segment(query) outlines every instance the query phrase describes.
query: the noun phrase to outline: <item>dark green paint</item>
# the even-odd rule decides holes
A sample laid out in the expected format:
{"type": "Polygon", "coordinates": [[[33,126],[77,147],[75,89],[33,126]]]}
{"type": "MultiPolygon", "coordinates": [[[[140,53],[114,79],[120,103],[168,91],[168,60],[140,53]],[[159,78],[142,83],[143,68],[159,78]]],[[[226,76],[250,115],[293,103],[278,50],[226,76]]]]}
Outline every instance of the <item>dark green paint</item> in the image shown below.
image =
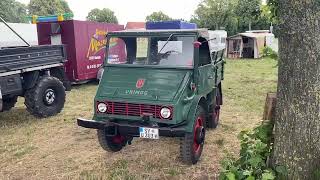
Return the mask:
{"type": "MultiPolygon", "coordinates": [[[[132,103],[149,104],[156,105],[173,106],[174,110],[173,115],[173,120],[167,121],[153,118],[149,119],[154,122],[160,122],[170,125],[186,122],[185,127],[186,132],[192,132],[192,130],[196,107],[202,99],[206,102],[208,107],[216,98],[209,98],[219,88],[217,88],[223,78],[223,69],[224,63],[222,57],[223,52],[217,53],[219,56],[212,54],[211,63],[204,66],[199,66],[199,58],[200,54],[199,49],[194,48],[194,68],[170,68],[147,66],[144,67],[132,65],[110,65],[104,66],[105,70],[95,98],[95,102],[100,101],[115,101],[132,103]],[[145,79],[145,85],[140,89],[136,89],[136,83],[138,79],[145,79]],[[197,88],[194,93],[191,89],[191,83],[195,83],[197,88]],[[132,94],[130,91],[137,92],[132,94]]],[[[199,30],[171,31],[167,31],[142,31],[144,32],[128,31],[116,32],[110,33],[110,36],[163,36],[173,33],[194,36],[196,40],[200,37],[207,38],[200,35],[206,34],[204,30],[199,30]]],[[[131,117],[115,115],[97,114],[92,118],[98,121],[105,121],[112,119],[121,122],[121,120],[130,121],[142,121],[141,117],[131,117]]],[[[210,53],[209,50],[204,53],[210,53]]],[[[95,113],[96,111],[96,105],[95,103],[95,113]]]]}

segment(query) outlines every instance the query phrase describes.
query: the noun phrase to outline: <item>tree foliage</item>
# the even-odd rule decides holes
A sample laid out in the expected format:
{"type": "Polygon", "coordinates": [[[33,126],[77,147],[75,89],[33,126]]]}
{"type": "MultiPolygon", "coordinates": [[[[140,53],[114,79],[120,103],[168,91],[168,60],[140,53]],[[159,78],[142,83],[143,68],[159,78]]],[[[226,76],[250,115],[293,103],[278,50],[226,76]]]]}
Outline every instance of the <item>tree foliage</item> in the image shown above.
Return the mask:
{"type": "Polygon", "coordinates": [[[197,10],[196,8],[195,15],[192,17],[191,22],[197,23],[199,27],[204,27],[212,29],[219,29],[220,27],[224,27],[229,33],[230,34],[234,34],[237,32],[237,28],[238,20],[235,13],[235,8],[237,4],[237,0],[204,0],[203,2],[199,4],[197,10]]]}
{"type": "Polygon", "coordinates": [[[0,3],[0,17],[2,17],[5,21],[13,23],[25,23],[28,21],[27,18],[27,9],[25,5],[21,3],[14,0],[1,0],[0,3]]]}
{"type": "Polygon", "coordinates": [[[278,19],[278,7],[279,5],[278,0],[267,0],[268,8],[269,6],[271,16],[273,20],[273,21],[277,21],[278,19]]]}
{"type": "Polygon", "coordinates": [[[152,22],[157,21],[168,21],[173,20],[173,19],[161,11],[157,12],[154,12],[146,17],[146,21],[154,21],[152,22]]]}
{"type": "Polygon", "coordinates": [[[107,8],[100,9],[96,8],[94,9],[93,9],[88,13],[87,20],[92,21],[100,22],[111,23],[118,23],[118,20],[113,11],[107,8]]]}
{"type": "Polygon", "coordinates": [[[30,2],[28,6],[29,12],[30,15],[34,15],[43,16],[60,14],[67,13],[72,13],[72,11],[69,6],[67,2],[64,0],[49,0],[51,1],[45,0],[30,0],[30,2]]]}
{"type": "Polygon", "coordinates": [[[251,25],[252,29],[260,30],[265,29],[269,29],[270,24],[273,20],[271,13],[270,7],[266,5],[262,5],[261,0],[205,0],[199,4],[191,21],[197,23],[199,27],[207,28],[212,29],[221,29],[222,27],[231,35],[249,30],[249,25],[251,25]]]}
{"type": "Polygon", "coordinates": [[[254,22],[255,21],[259,18],[260,14],[260,8],[262,4],[262,1],[260,0],[240,0],[237,5],[235,11],[240,21],[242,21],[243,24],[250,23],[254,22]]]}

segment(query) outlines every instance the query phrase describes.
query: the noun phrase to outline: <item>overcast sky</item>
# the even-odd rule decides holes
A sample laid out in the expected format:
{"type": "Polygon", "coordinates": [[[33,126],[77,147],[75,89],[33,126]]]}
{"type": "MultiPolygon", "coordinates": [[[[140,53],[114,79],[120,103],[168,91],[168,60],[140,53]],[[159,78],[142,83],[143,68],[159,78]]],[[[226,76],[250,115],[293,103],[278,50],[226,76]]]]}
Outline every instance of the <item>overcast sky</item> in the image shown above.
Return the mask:
{"type": "MultiPolygon", "coordinates": [[[[120,23],[124,24],[129,21],[144,21],[146,16],[150,14],[155,11],[162,11],[166,14],[173,18],[181,18],[189,20],[197,7],[201,0],[67,0],[67,1],[75,16],[74,19],[79,20],[85,20],[86,17],[89,11],[94,8],[108,8],[114,11],[120,23]]],[[[16,0],[23,3],[28,4],[30,0],[16,0]]]]}

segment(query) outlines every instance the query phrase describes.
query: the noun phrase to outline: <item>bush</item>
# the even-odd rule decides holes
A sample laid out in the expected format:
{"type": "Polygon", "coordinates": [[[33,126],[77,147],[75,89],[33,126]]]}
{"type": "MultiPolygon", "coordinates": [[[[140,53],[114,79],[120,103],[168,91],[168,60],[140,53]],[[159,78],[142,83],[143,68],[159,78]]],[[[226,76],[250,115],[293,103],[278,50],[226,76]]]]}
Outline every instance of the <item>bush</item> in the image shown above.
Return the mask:
{"type": "Polygon", "coordinates": [[[267,161],[271,153],[272,147],[272,135],[273,125],[270,123],[265,123],[250,131],[242,131],[239,136],[240,141],[241,143],[240,158],[236,160],[233,158],[229,158],[225,159],[222,163],[222,170],[220,176],[220,180],[253,180],[257,179],[266,180],[271,180],[275,179],[276,172],[269,168],[268,169],[267,161]]]}
{"type": "Polygon", "coordinates": [[[264,46],[263,53],[263,57],[269,57],[275,60],[278,60],[278,53],[271,48],[267,46],[265,48],[264,46]]]}

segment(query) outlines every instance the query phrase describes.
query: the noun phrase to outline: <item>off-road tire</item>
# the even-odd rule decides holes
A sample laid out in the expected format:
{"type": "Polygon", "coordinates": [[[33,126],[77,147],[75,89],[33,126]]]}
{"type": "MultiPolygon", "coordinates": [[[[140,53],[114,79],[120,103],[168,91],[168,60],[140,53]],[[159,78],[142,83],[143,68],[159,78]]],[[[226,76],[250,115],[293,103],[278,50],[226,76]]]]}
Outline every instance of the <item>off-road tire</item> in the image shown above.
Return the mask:
{"type": "MultiPolygon", "coordinates": [[[[184,163],[189,165],[196,164],[199,160],[201,156],[204,145],[204,143],[201,145],[199,150],[197,153],[194,151],[194,147],[193,147],[195,139],[195,130],[196,122],[195,124],[194,122],[193,132],[191,133],[186,133],[185,136],[180,138],[180,154],[181,158],[184,163]]],[[[193,121],[197,122],[196,121],[200,115],[201,116],[204,118],[202,124],[203,122],[203,127],[205,127],[205,118],[206,118],[204,109],[200,106],[198,106],[196,111],[195,120],[193,121]]]]}
{"type": "Polygon", "coordinates": [[[3,107],[2,112],[4,111],[8,111],[14,107],[17,101],[17,98],[19,97],[16,96],[14,97],[3,99],[3,107]]]}
{"type": "Polygon", "coordinates": [[[25,94],[25,104],[27,108],[28,111],[33,115],[40,118],[43,118],[56,115],[56,114],[60,113],[64,106],[66,93],[65,92],[65,88],[62,83],[58,78],[49,76],[44,76],[42,77],[41,77],[33,88],[26,91],[25,94]],[[54,94],[55,98],[52,103],[53,104],[46,104],[46,97],[45,97],[48,90],[52,91],[54,94]]]}
{"type": "Polygon", "coordinates": [[[106,129],[102,130],[103,129],[98,129],[100,130],[97,130],[98,141],[100,145],[105,151],[110,152],[117,152],[121,150],[122,150],[123,147],[126,146],[127,143],[127,139],[124,139],[122,143],[114,143],[113,141],[113,137],[111,136],[107,136],[107,134],[106,129]]]}
{"type": "Polygon", "coordinates": [[[219,123],[220,113],[220,106],[221,108],[220,104],[216,105],[221,101],[222,96],[221,95],[220,89],[217,89],[215,97],[216,98],[215,103],[216,104],[211,105],[209,108],[209,117],[207,119],[207,128],[212,129],[213,129],[217,127],[219,123]],[[216,112],[213,111],[217,110],[216,111],[216,112]]]}

